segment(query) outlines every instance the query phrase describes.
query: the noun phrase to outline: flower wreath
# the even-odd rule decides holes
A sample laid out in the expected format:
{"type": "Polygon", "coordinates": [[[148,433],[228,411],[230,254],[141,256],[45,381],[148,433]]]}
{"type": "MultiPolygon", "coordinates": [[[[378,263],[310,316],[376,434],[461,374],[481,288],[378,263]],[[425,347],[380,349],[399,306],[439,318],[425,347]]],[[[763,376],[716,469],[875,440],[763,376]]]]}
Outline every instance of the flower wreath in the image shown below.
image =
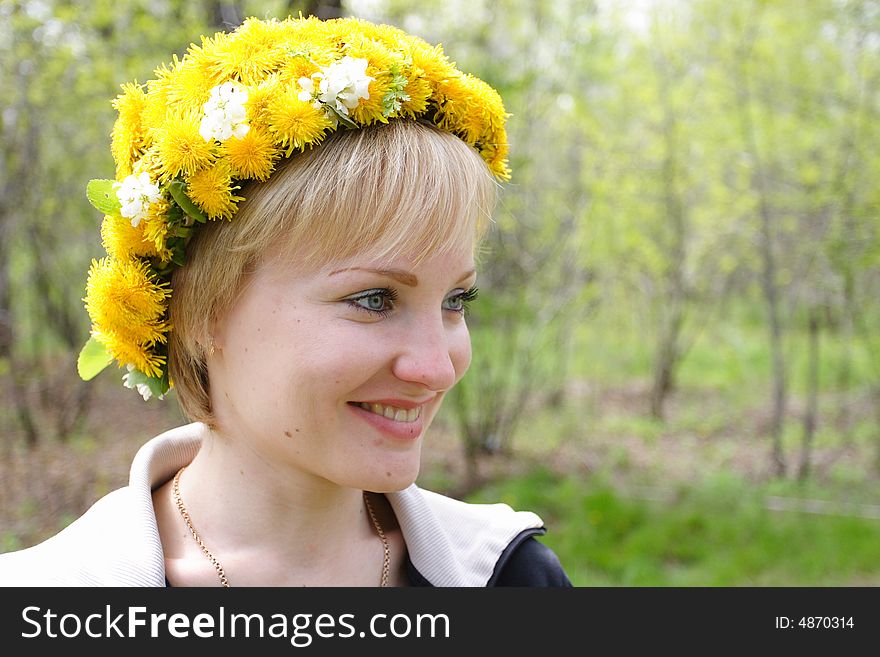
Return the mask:
{"type": "Polygon", "coordinates": [[[84,301],[92,323],[90,337],[77,359],[79,375],[88,381],[113,361],[128,369],[122,381],[145,397],[162,397],[173,384],[168,375],[167,336],[172,327],[168,318],[171,272],[185,263],[186,246],[195,229],[207,221],[232,218],[242,197],[237,194],[242,180],[266,181],[281,159],[317,145],[331,132],[402,118],[427,120],[474,146],[498,180],[509,180],[504,106],[498,93],[482,80],[458,70],[441,49],[396,28],[351,18],[323,21],[313,18],[266,20],[248,19],[232,33],[221,32],[190,46],[186,54],[155,70],[156,78],[144,84],[126,83],[112,105],[119,113],[111,134],[111,148],[116,166],[116,180],[90,180],[86,197],[104,216],[100,234],[107,256],[91,262],[84,301]]]}

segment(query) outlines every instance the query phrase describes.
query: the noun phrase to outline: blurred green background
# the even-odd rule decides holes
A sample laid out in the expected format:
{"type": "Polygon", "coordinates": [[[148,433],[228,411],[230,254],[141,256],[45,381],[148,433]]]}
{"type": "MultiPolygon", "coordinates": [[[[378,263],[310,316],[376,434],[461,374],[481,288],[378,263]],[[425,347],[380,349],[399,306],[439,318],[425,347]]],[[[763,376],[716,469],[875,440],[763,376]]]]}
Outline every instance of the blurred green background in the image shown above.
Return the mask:
{"type": "Polygon", "coordinates": [[[578,586],[744,586],[880,585],[880,185],[880,2],[865,0],[367,0],[344,2],[198,0],[0,0],[0,552],[25,547],[57,532],[104,493],[126,483],[130,458],[146,439],[184,421],[174,400],[143,402],[111,367],[88,385],[78,380],[74,361],[89,332],[81,299],[90,259],[100,255],[99,220],[83,193],[88,179],[113,177],[108,138],[115,115],[110,103],[125,81],[142,81],[201,36],[234,27],[246,16],[351,15],[396,25],[442,46],[451,59],[499,89],[508,110],[513,178],[505,187],[481,263],[480,296],[470,317],[475,356],[470,372],[448,401],[427,439],[421,485],[476,501],[502,501],[540,513],[550,529],[546,537],[578,586]]]}

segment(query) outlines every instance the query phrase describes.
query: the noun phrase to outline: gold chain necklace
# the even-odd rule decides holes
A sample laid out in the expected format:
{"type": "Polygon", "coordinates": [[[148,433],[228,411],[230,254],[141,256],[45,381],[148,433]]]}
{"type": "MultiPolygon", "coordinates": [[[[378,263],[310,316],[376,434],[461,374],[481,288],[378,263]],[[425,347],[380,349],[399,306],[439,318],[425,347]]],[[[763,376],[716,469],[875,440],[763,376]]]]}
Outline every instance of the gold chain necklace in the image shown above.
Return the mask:
{"type": "MultiPolygon", "coordinates": [[[[172,492],[175,503],[185,523],[194,539],[215,569],[223,587],[229,588],[230,586],[224,570],[219,561],[207,547],[194,527],[189,514],[182,500],[179,488],[179,479],[186,466],[182,466],[178,471],[173,480],[172,492]]],[[[365,490],[362,497],[374,528],[382,543],[384,552],[382,569],[380,581],[380,587],[387,587],[390,570],[390,550],[389,543],[370,502],[368,494],[365,490]]]]}

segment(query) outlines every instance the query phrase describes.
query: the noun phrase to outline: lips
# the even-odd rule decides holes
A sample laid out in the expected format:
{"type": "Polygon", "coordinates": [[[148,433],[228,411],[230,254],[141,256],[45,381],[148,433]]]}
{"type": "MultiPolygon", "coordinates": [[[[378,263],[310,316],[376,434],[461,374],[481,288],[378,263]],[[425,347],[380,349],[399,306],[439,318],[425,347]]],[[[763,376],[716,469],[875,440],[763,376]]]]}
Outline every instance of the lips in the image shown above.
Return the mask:
{"type": "Polygon", "coordinates": [[[397,422],[408,423],[412,423],[419,419],[421,415],[421,405],[417,405],[407,409],[395,405],[371,402],[354,402],[355,405],[369,412],[397,422]]]}

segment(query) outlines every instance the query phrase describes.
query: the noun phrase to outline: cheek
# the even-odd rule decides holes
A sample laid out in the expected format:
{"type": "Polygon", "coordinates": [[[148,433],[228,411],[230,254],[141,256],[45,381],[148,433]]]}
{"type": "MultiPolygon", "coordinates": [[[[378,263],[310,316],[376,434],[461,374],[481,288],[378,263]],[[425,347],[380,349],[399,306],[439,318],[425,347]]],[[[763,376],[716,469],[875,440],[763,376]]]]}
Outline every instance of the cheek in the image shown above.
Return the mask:
{"type": "Polygon", "coordinates": [[[450,359],[456,374],[456,383],[463,377],[470,365],[472,356],[472,351],[469,333],[465,325],[461,331],[457,331],[450,341],[449,348],[450,359]]]}

